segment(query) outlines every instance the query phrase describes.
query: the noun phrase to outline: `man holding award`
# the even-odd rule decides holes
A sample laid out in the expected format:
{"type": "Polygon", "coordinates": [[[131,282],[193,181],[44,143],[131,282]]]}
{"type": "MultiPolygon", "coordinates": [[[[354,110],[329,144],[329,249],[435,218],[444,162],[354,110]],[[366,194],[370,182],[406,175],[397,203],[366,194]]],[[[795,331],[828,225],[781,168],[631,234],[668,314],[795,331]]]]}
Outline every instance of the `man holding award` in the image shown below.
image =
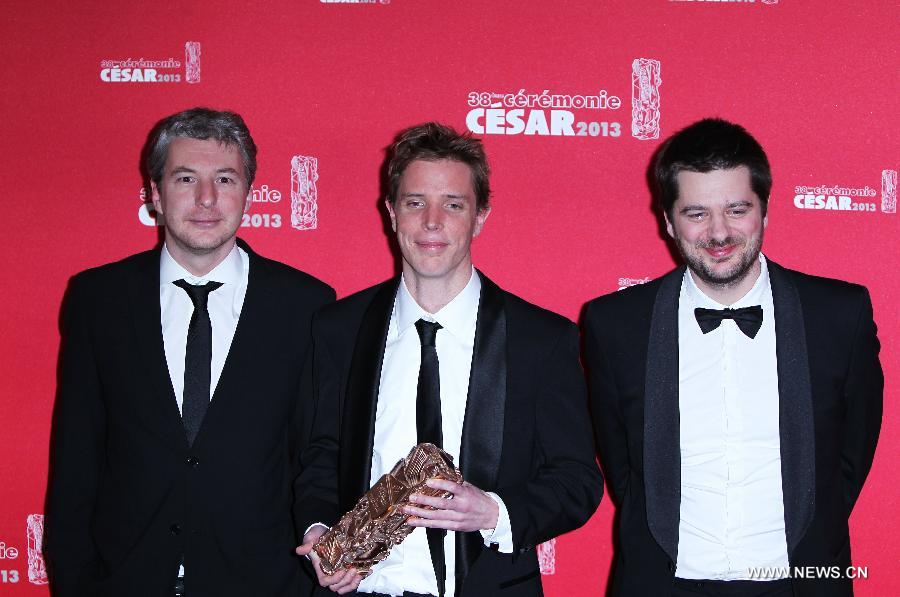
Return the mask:
{"type": "MultiPolygon", "coordinates": [[[[535,545],[580,526],[592,515],[602,496],[602,479],[595,462],[584,383],[579,361],[577,328],[570,321],[508,294],[472,267],[471,242],[481,231],[490,212],[488,166],[481,142],[434,122],[404,130],[393,145],[387,167],[389,191],[385,203],[402,257],[402,275],[346,298],[319,312],[313,324],[314,353],[306,375],[315,397],[315,416],[310,441],[302,456],[303,471],[296,483],[295,521],[304,540],[297,553],[309,556],[321,586],[340,594],[465,596],[542,594],[535,545]],[[418,444],[433,444],[451,457],[464,482],[434,478],[398,503],[413,531],[372,566],[348,566],[326,575],[314,542],[418,444]]],[[[382,481],[374,490],[395,487],[382,481]]]]}

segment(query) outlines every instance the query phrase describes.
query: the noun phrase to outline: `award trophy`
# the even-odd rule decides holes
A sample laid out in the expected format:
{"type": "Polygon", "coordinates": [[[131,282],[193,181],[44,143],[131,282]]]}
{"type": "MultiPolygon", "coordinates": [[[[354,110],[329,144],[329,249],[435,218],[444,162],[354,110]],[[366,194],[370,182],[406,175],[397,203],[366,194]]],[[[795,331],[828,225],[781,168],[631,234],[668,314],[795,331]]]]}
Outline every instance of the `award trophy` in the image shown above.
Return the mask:
{"type": "Polygon", "coordinates": [[[355,567],[364,577],[369,574],[373,565],[387,557],[391,547],[403,541],[415,528],[404,523],[411,517],[403,512],[403,507],[409,504],[409,496],[414,493],[437,497],[451,497],[449,492],[425,486],[427,479],[438,478],[463,483],[462,475],[454,467],[452,457],[431,443],[415,445],[406,457],[398,462],[390,472],[382,476],[339,521],[318,539],[313,548],[321,559],[321,569],[327,574],[332,574],[341,569],[355,567]]]}

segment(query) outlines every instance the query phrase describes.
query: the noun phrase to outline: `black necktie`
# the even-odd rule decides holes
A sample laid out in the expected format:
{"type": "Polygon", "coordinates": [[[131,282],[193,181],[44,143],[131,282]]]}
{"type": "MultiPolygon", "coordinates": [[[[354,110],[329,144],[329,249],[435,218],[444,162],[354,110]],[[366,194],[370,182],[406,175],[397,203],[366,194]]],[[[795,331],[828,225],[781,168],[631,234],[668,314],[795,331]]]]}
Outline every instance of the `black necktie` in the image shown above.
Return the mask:
{"type": "Polygon", "coordinates": [[[719,310],[700,308],[694,310],[695,316],[702,331],[705,334],[719,327],[723,319],[732,319],[743,333],[751,339],[755,338],[762,324],[763,318],[763,311],[760,305],[736,309],[723,309],[719,310]]]}
{"type": "MultiPolygon", "coordinates": [[[[442,429],[439,366],[435,343],[437,331],[442,328],[440,324],[419,319],[415,324],[421,343],[421,362],[418,379],[416,409],[417,443],[429,442],[442,449],[442,429]]],[[[446,534],[446,530],[427,528],[426,532],[430,553],[437,581],[439,597],[443,597],[445,592],[446,572],[443,541],[446,534]]]]}
{"type": "Polygon", "coordinates": [[[189,446],[193,444],[209,404],[210,398],[212,343],[212,328],[207,305],[209,293],[222,286],[220,282],[209,282],[203,285],[193,285],[181,279],[173,282],[177,286],[185,290],[193,303],[194,309],[189,325],[186,344],[182,418],[189,446]]]}

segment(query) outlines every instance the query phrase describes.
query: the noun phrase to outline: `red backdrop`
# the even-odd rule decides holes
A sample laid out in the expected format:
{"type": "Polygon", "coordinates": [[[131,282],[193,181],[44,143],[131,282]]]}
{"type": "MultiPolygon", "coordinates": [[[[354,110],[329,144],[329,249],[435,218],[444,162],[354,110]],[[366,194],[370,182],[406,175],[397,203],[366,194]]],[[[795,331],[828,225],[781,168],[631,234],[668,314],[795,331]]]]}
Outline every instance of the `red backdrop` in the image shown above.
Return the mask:
{"type": "MultiPolygon", "coordinates": [[[[645,180],[646,164],[661,139],[700,117],[716,115],[744,124],[766,147],[775,171],[765,252],[788,267],[864,283],[872,292],[887,381],[884,424],[874,468],[851,520],[855,564],[868,567],[868,579],[855,583],[860,596],[900,595],[895,518],[898,505],[897,367],[900,216],[895,215],[898,154],[896,3],[889,1],[850,2],[650,0],[571,0],[567,2],[392,0],[364,1],[286,0],[261,4],[222,0],[217,3],[80,2],[8,3],[0,10],[2,73],[3,271],[0,400],[0,593],[43,596],[47,591],[35,551],[45,494],[50,416],[54,397],[59,304],[71,274],[152,247],[159,236],[141,201],[140,149],[156,119],[195,105],[232,109],[244,115],[261,150],[256,199],[241,235],[257,250],[327,280],[342,296],[386,278],[394,271],[379,208],[378,174],[384,147],[402,127],[433,119],[482,132],[493,167],[494,211],[474,249],[476,263],[503,287],[574,319],[587,299],[668,271],[674,265],[659,232],[645,180]]],[[[586,527],[559,539],[545,563],[545,585],[549,596],[600,594],[611,560],[611,506],[606,500],[586,527]]]]}

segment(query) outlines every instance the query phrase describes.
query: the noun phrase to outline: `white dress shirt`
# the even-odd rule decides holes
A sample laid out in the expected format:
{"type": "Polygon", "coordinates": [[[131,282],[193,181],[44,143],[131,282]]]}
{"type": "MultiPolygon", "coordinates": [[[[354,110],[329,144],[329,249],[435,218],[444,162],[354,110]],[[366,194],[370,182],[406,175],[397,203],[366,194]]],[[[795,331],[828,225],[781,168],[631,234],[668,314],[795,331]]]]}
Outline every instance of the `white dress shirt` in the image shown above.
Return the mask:
{"type": "Polygon", "coordinates": [[[707,297],[696,285],[689,269],[685,274],[680,294],[678,317],[679,343],[679,384],[681,483],[679,538],[676,577],[691,579],[748,580],[750,567],[764,566],[785,567],[789,566],[785,532],[780,449],[778,376],[773,301],[766,259],[760,254],[761,272],[753,288],[730,308],[760,305],[763,310],[763,325],[754,340],[744,335],[733,320],[725,319],[718,328],[703,335],[693,313],[696,307],[719,309],[726,307],[707,297]]]}
{"type": "Polygon", "coordinates": [[[246,293],[249,276],[249,258],[245,251],[235,245],[223,261],[201,279],[192,275],[174,260],[164,244],[161,252],[160,269],[160,295],[161,323],[167,364],[179,411],[182,407],[183,399],[185,358],[188,328],[194,307],[186,291],[172,283],[183,278],[191,285],[202,285],[209,281],[220,282],[222,286],[209,294],[208,307],[212,330],[212,346],[210,400],[213,395],[224,366],[237,325],[246,293]]]}
{"type": "MultiPolygon", "coordinates": [[[[465,414],[481,285],[480,279],[474,270],[466,287],[436,314],[428,313],[418,305],[401,278],[390,321],[384,355],[376,413],[371,476],[372,484],[391,469],[417,443],[416,406],[418,376],[421,359],[421,343],[414,323],[420,319],[437,322],[443,327],[437,332],[436,343],[439,365],[443,446],[458,466],[462,430],[465,414]]],[[[361,582],[358,591],[401,595],[405,591],[437,595],[437,585],[424,528],[417,528],[399,545],[393,547],[388,557],[373,568],[371,575],[361,582]]],[[[482,531],[486,544],[498,543],[501,552],[512,553],[512,537],[508,513],[499,496],[488,493],[498,504],[500,512],[497,528],[492,531],[482,531]]],[[[455,532],[448,532],[444,543],[447,575],[446,596],[454,595],[455,549],[455,532]]]]}

